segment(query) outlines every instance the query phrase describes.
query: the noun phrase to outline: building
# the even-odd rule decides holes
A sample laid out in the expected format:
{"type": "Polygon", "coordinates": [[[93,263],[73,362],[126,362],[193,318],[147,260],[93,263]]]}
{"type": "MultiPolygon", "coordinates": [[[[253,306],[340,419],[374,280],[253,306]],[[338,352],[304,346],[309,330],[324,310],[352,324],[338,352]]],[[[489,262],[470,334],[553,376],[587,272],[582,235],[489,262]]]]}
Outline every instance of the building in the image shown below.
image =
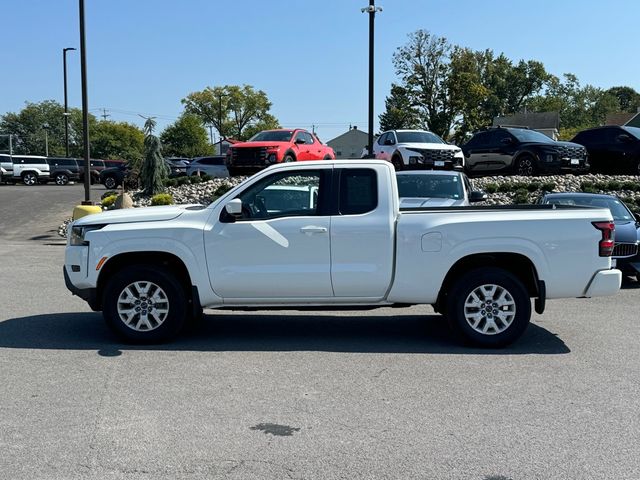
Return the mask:
{"type": "Polygon", "coordinates": [[[362,158],[363,149],[365,149],[368,143],[368,134],[358,129],[357,126],[353,126],[346,132],[327,142],[327,145],[333,148],[337,159],[362,158]]]}
{"type": "Polygon", "coordinates": [[[605,125],[627,126],[636,127],[640,128],[640,108],[639,111],[635,113],[620,112],[607,114],[605,122],[605,125]]]}
{"type": "Polygon", "coordinates": [[[493,120],[493,126],[518,126],[527,127],[542,133],[555,140],[558,140],[559,132],[560,118],[558,112],[524,112],[508,116],[502,117],[495,117],[493,120]]]}
{"type": "Polygon", "coordinates": [[[220,140],[214,144],[214,155],[226,155],[227,152],[230,145],[232,145],[236,143],[240,143],[240,141],[234,139],[228,138],[220,140]]]}

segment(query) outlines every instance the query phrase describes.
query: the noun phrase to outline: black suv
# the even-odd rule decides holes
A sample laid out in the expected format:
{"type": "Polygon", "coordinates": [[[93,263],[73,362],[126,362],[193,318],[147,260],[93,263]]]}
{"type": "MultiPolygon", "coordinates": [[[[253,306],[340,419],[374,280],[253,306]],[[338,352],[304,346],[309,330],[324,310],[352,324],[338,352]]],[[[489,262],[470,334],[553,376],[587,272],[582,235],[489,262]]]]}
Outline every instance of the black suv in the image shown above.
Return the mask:
{"type": "Polygon", "coordinates": [[[640,128],[623,126],[606,126],[580,131],[571,141],[585,146],[589,154],[589,158],[593,171],[597,173],[619,173],[635,175],[640,175],[640,128]]]}
{"type": "Polygon", "coordinates": [[[558,173],[562,171],[573,173],[582,173],[588,171],[587,151],[584,147],[576,143],[556,141],[539,132],[523,127],[506,127],[500,126],[491,128],[475,133],[473,137],[461,147],[465,156],[465,169],[468,175],[478,175],[508,172],[518,175],[528,176],[545,173],[558,173]]]}
{"type": "Polygon", "coordinates": [[[99,182],[105,186],[108,190],[114,189],[123,184],[124,179],[128,173],[129,169],[128,165],[124,162],[120,162],[115,166],[109,167],[102,170],[99,174],[99,182]]]}
{"type": "Polygon", "coordinates": [[[50,167],[50,181],[54,181],[58,185],[65,185],[69,183],[69,181],[78,181],[80,177],[80,168],[77,160],[73,158],[68,158],[48,157],[47,161],[50,167]]]}

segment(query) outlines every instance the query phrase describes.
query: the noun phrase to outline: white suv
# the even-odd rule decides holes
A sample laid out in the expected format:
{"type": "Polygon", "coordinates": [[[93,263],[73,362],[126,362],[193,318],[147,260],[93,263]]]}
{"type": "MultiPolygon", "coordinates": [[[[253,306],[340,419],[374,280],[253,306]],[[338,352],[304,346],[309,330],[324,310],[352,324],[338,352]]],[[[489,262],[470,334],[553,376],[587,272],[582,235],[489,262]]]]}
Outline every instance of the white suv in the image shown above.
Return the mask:
{"type": "Polygon", "coordinates": [[[13,182],[13,165],[12,161],[11,156],[4,154],[0,154],[0,182],[13,182]]]}
{"type": "Polygon", "coordinates": [[[461,149],[457,146],[448,144],[437,135],[431,132],[422,130],[392,130],[382,133],[374,144],[374,152],[375,158],[390,161],[394,166],[396,170],[411,169],[449,169],[464,170],[464,156],[461,149]]]}
{"type": "Polygon", "coordinates": [[[12,155],[13,165],[13,177],[14,181],[20,178],[25,185],[32,186],[37,184],[42,181],[48,181],[50,177],[50,168],[48,163],[46,157],[42,156],[18,155],[12,155]]]}

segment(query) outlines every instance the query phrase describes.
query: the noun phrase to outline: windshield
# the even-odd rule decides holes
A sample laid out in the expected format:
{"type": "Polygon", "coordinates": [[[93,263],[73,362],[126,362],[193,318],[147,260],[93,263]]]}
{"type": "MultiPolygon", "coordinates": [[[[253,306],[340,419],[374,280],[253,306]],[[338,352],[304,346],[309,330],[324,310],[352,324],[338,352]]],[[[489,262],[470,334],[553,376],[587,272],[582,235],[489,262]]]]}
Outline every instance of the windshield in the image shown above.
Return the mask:
{"type": "Polygon", "coordinates": [[[287,142],[290,141],[293,133],[293,131],[283,130],[276,131],[264,131],[260,132],[252,137],[247,141],[251,142],[264,141],[287,142]]]}
{"type": "Polygon", "coordinates": [[[555,196],[547,199],[545,203],[549,204],[564,205],[586,206],[591,207],[608,208],[613,216],[614,221],[630,221],[635,219],[625,205],[619,200],[613,197],[579,196],[555,196]]]}
{"type": "Polygon", "coordinates": [[[460,180],[457,175],[427,175],[401,174],[397,176],[398,189],[400,198],[448,198],[458,200],[464,198],[464,191],[460,180]]]}
{"type": "Polygon", "coordinates": [[[640,139],[640,128],[638,127],[634,127],[624,126],[623,128],[638,139],[640,139]]]}
{"type": "Polygon", "coordinates": [[[445,143],[440,137],[433,133],[424,131],[414,131],[408,132],[398,131],[396,132],[398,143],[445,143]]]}
{"type": "Polygon", "coordinates": [[[519,141],[524,142],[534,142],[551,143],[555,143],[555,141],[543,134],[539,132],[531,130],[521,129],[509,129],[509,132],[515,136],[519,141]]]}

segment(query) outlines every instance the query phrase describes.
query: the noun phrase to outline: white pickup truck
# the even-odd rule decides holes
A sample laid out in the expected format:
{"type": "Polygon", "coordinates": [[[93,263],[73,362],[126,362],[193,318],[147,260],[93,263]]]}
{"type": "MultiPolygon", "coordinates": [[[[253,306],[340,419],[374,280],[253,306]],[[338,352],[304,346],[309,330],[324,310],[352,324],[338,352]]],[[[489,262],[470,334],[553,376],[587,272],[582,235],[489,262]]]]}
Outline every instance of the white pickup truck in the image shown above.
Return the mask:
{"type": "Polygon", "coordinates": [[[70,291],[86,300],[94,310],[102,310],[107,323],[125,340],[144,343],[166,341],[177,334],[185,322],[201,315],[203,308],[231,308],[370,307],[395,305],[432,304],[465,340],[480,346],[497,347],[509,344],[521,335],[530,321],[532,298],[537,312],[543,313],[546,299],[611,295],[620,289],[621,271],[611,268],[614,227],[610,210],[537,205],[525,207],[400,208],[394,167],[380,160],[329,161],[280,164],[264,169],[207,206],[169,206],[112,211],[83,217],[70,225],[64,265],[65,282],[70,291]],[[283,186],[313,190],[315,200],[310,203],[308,195],[292,196],[289,203],[279,197],[274,205],[268,192],[283,186]]]}

